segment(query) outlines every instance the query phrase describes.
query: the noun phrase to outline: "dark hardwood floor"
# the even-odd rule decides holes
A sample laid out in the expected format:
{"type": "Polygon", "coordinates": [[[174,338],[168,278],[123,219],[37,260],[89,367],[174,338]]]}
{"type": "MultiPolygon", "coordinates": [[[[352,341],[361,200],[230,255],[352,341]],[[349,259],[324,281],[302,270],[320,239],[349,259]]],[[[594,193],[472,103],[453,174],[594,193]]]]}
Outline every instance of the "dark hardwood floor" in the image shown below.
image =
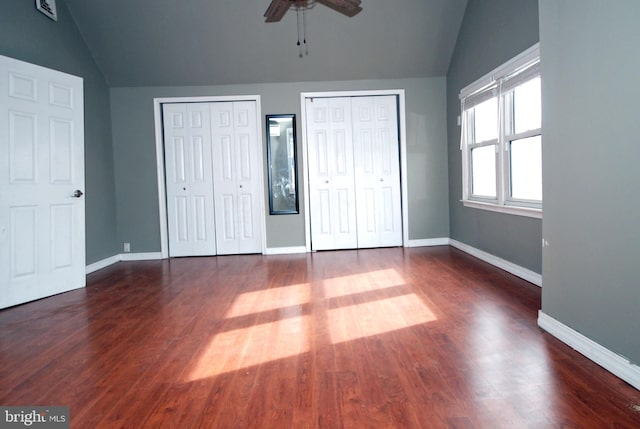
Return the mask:
{"type": "Polygon", "coordinates": [[[640,428],[640,392],[539,329],[536,324],[541,289],[449,247],[405,249],[398,248],[279,256],[233,256],[119,263],[88,276],[87,288],[0,311],[0,405],[70,405],[72,428],[344,428],[640,428]]]}

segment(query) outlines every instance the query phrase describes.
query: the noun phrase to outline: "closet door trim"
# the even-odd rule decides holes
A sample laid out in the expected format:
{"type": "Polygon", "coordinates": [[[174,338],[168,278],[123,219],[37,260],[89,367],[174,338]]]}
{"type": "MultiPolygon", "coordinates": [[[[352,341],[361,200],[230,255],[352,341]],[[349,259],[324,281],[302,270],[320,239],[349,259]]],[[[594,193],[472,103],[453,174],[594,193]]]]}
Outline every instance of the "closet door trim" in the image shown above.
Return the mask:
{"type": "Polygon", "coordinates": [[[405,91],[402,89],[393,89],[389,90],[342,91],[314,92],[304,92],[300,94],[301,123],[302,131],[303,181],[303,188],[305,191],[304,206],[305,234],[305,245],[307,253],[311,251],[311,236],[309,172],[308,163],[308,144],[306,131],[307,127],[306,108],[305,109],[307,99],[321,98],[376,96],[392,95],[397,97],[398,101],[398,129],[399,133],[401,196],[403,247],[407,247],[409,243],[408,234],[408,222],[409,220],[408,209],[407,176],[407,158],[406,151],[407,141],[405,99],[405,91]]]}
{"type": "MultiPolygon", "coordinates": [[[[261,100],[260,95],[247,95],[245,96],[219,96],[154,98],[154,118],[156,153],[156,160],[158,191],[159,212],[161,247],[161,256],[164,260],[169,257],[169,243],[167,223],[167,212],[165,178],[164,151],[162,113],[162,105],[169,103],[197,103],[220,102],[251,101],[255,102],[256,106],[256,123],[258,127],[257,133],[258,137],[258,160],[264,160],[263,151],[264,144],[262,130],[259,126],[262,117],[261,108],[261,100]]],[[[266,219],[264,201],[264,194],[259,199],[259,209],[261,217],[262,253],[265,254],[266,250],[266,219]]],[[[259,174],[261,190],[265,189],[263,169],[264,169],[263,162],[259,162],[260,170],[259,174]]]]}

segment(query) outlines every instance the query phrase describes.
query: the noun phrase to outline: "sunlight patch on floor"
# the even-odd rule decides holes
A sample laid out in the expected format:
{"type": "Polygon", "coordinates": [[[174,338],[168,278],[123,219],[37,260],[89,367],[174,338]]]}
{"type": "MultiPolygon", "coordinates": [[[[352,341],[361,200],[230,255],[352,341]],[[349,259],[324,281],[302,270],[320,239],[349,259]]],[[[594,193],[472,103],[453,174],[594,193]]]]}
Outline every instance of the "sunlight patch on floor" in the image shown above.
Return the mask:
{"type": "Polygon", "coordinates": [[[226,372],[230,372],[272,361],[297,355],[309,351],[310,347],[309,338],[309,316],[300,316],[221,333],[214,336],[206,347],[201,353],[197,363],[188,375],[187,382],[212,377],[226,372]]]}
{"type": "Polygon", "coordinates": [[[293,285],[267,289],[244,293],[237,296],[225,317],[229,318],[247,315],[292,306],[298,306],[310,302],[311,296],[311,287],[309,283],[293,285]]]}
{"type": "Polygon", "coordinates": [[[384,270],[373,271],[360,274],[337,277],[324,280],[323,285],[324,297],[328,299],[338,297],[378,290],[396,286],[404,285],[405,282],[401,275],[394,269],[386,269],[384,270]]]}
{"type": "MultiPolygon", "coordinates": [[[[223,373],[236,371],[304,353],[310,351],[310,335],[312,319],[320,315],[303,315],[303,304],[312,303],[312,285],[307,282],[295,285],[271,288],[244,293],[236,297],[226,315],[226,319],[257,314],[278,309],[280,320],[216,334],[201,353],[197,363],[189,373],[187,382],[213,377],[223,373]]],[[[433,321],[438,319],[415,293],[405,293],[399,296],[389,297],[389,293],[399,294],[397,287],[405,285],[405,281],[395,269],[386,269],[322,280],[323,296],[314,298],[321,301],[351,296],[347,301],[354,304],[340,305],[339,301],[327,301],[328,306],[319,306],[327,313],[319,316],[326,321],[331,343],[335,344],[386,333],[433,321]]]]}
{"type": "Polygon", "coordinates": [[[334,344],[372,336],[406,328],[433,321],[437,319],[430,309],[426,306],[416,294],[408,294],[401,296],[342,307],[329,310],[327,318],[332,342],[334,344]]]}

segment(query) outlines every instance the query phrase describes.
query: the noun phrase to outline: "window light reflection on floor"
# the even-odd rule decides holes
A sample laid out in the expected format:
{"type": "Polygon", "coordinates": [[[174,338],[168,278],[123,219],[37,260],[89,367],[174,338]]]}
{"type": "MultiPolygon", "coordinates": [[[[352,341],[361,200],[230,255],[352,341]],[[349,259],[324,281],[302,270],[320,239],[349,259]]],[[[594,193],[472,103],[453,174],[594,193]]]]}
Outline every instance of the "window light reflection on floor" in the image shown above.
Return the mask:
{"type": "Polygon", "coordinates": [[[228,318],[237,317],[266,311],[279,309],[285,307],[300,305],[311,302],[311,286],[307,283],[295,285],[272,288],[244,293],[237,296],[225,317],[228,318]]]}
{"type": "Polygon", "coordinates": [[[227,372],[230,372],[275,360],[294,356],[309,351],[309,323],[308,316],[292,317],[273,322],[256,325],[217,334],[213,338],[202,352],[195,367],[191,370],[188,376],[188,382],[211,377],[227,372]]]}
{"type": "MultiPolygon", "coordinates": [[[[215,334],[201,353],[195,366],[189,373],[186,381],[194,381],[298,355],[311,350],[312,332],[312,321],[325,320],[331,343],[336,344],[386,333],[433,321],[437,318],[420,297],[406,288],[404,279],[393,268],[354,275],[336,277],[322,280],[322,296],[314,299],[325,300],[326,305],[315,305],[312,301],[312,284],[306,283],[272,288],[244,293],[237,296],[225,316],[226,320],[276,310],[282,313],[279,320],[215,334]],[[312,304],[308,307],[327,314],[302,314],[304,304],[312,304]],[[337,299],[350,296],[354,297],[345,301],[353,303],[345,305],[337,299]],[[391,290],[395,296],[388,296],[391,290]]],[[[313,344],[318,348],[329,344],[313,344]]]]}
{"type": "Polygon", "coordinates": [[[360,338],[368,337],[406,328],[436,320],[434,315],[416,294],[408,294],[401,296],[332,309],[328,311],[327,319],[329,324],[329,330],[333,344],[349,341],[360,338]]]}
{"type": "Polygon", "coordinates": [[[353,275],[343,276],[327,279],[323,281],[323,290],[325,298],[332,298],[377,290],[406,284],[401,275],[394,269],[386,269],[353,275]]]}

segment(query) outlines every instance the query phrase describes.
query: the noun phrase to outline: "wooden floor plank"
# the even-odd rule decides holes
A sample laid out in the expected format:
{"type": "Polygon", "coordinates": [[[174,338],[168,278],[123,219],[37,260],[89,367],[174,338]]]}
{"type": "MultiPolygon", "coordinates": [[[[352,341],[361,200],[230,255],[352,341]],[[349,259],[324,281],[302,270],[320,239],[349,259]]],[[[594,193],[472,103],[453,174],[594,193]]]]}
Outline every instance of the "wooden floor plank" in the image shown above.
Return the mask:
{"type": "Polygon", "coordinates": [[[269,256],[256,255],[174,259],[161,261],[122,262],[89,275],[86,288],[0,311],[0,404],[5,405],[70,405],[72,427],[83,428],[388,428],[476,429],[491,428],[640,428],[640,392],[536,327],[541,289],[455,249],[443,247],[407,249],[397,248],[269,256]]]}

